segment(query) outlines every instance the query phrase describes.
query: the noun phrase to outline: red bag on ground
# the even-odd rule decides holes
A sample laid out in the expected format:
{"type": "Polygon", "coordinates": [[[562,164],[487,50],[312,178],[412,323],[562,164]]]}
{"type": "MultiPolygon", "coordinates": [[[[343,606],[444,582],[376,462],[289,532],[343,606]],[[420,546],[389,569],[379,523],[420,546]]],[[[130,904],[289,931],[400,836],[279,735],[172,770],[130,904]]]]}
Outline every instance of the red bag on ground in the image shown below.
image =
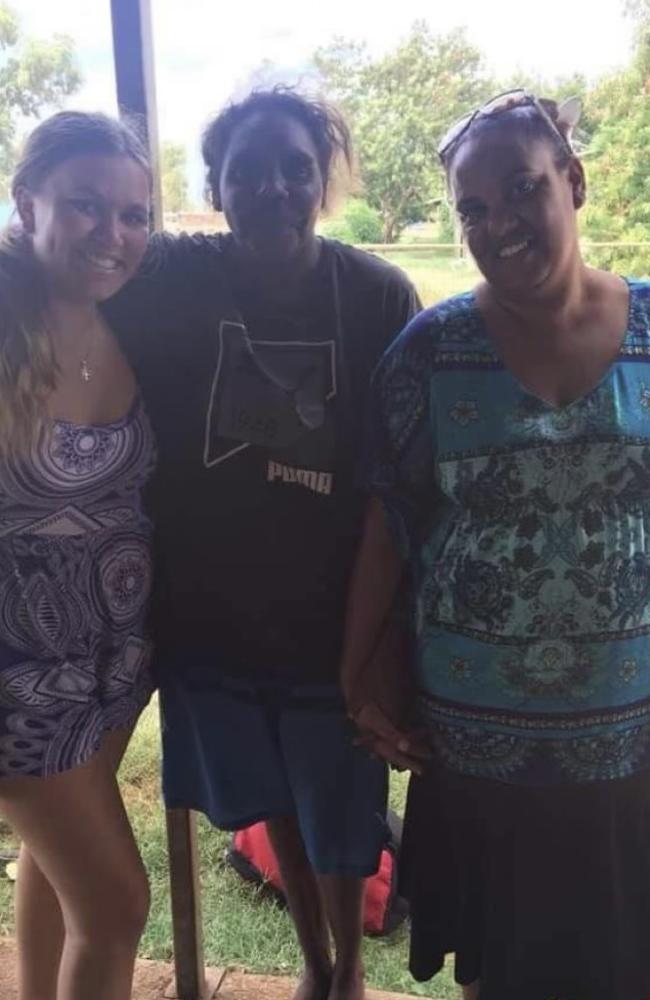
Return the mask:
{"type": "MultiPolygon", "coordinates": [[[[397,864],[399,849],[399,828],[401,824],[397,816],[391,815],[387,832],[387,843],[382,851],[379,868],[376,874],[366,879],[364,907],[364,933],[370,936],[381,936],[389,934],[401,924],[407,915],[407,903],[397,894],[397,864]]],[[[265,822],[261,822],[234,833],[226,857],[231,866],[246,880],[268,888],[279,902],[286,905],[284,888],[276,856],[267,834],[265,822]]]]}

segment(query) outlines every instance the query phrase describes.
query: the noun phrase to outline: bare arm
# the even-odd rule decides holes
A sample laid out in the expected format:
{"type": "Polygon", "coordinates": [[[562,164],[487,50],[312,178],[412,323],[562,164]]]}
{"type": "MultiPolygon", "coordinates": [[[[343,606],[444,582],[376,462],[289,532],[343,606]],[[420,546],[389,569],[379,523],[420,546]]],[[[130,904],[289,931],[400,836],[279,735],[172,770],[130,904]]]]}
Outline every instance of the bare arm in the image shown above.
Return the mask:
{"type": "Polygon", "coordinates": [[[352,576],[348,604],[341,672],[342,687],[348,708],[361,734],[360,742],[370,750],[400,769],[408,768],[419,773],[430,752],[421,738],[407,726],[413,693],[412,668],[395,611],[395,603],[403,573],[403,562],[390,532],[383,506],[376,498],[369,503],[361,542],[352,576]]]}
{"type": "Polygon", "coordinates": [[[379,645],[389,616],[393,607],[403,570],[402,560],[389,530],[384,509],[379,499],[371,498],[367,509],[363,532],[352,575],[348,600],[341,675],[343,691],[350,710],[354,712],[364,701],[364,678],[373,654],[379,645]]]}

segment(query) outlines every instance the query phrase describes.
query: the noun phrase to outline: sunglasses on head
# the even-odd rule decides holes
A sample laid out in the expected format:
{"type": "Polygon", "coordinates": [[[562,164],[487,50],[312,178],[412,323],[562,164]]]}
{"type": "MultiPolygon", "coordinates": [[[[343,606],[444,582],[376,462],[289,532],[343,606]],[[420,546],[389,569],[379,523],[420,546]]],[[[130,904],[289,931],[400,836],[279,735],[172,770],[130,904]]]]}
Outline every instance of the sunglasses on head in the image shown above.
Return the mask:
{"type": "Polygon", "coordinates": [[[540,100],[530,93],[523,89],[515,89],[498,95],[463,117],[450,128],[441,141],[437,150],[439,158],[443,161],[449,152],[467,133],[477,119],[485,117],[494,117],[509,111],[532,106],[554,134],[558,136],[569,153],[573,156],[573,150],[569,140],[543,106],[540,100]]]}

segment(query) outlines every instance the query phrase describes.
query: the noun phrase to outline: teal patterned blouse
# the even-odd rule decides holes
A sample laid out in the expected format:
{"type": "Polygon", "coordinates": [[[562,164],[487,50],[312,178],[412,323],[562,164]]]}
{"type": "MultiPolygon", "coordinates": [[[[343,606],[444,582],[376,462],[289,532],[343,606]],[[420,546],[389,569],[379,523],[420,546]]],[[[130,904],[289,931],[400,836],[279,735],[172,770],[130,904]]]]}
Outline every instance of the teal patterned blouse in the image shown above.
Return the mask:
{"type": "Polygon", "coordinates": [[[382,497],[414,572],[420,705],[437,751],[446,766],[465,774],[517,783],[577,782],[622,778],[650,765],[650,282],[630,281],[629,325],[617,358],[596,387],[568,406],[552,406],[527,391],[497,358],[472,292],[460,295],[418,315],[386,353],[374,378],[371,488],[382,497]]]}

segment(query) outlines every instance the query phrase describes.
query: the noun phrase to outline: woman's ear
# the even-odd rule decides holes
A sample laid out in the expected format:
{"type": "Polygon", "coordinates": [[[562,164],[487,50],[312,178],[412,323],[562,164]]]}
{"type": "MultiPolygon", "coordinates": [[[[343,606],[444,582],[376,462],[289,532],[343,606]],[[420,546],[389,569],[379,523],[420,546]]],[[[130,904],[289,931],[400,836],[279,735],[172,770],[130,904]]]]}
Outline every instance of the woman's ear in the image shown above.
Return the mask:
{"type": "Polygon", "coordinates": [[[572,188],[574,209],[578,210],[583,207],[586,201],[587,193],[586,177],[582,163],[577,157],[572,157],[568,169],[569,182],[572,188]]]}
{"type": "Polygon", "coordinates": [[[212,206],[218,212],[222,212],[222,204],[220,196],[220,186],[219,182],[220,178],[217,172],[211,164],[209,164],[205,180],[204,195],[206,202],[212,206]]]}
{"type": "Polygon", "coordinates": [[[16,209],[24,231],[29,234],[33,234],[35,230],[35,222],[34,201],[33,196],[26,187],[19,187],[15,193],[15,199],[16,209]]]}

